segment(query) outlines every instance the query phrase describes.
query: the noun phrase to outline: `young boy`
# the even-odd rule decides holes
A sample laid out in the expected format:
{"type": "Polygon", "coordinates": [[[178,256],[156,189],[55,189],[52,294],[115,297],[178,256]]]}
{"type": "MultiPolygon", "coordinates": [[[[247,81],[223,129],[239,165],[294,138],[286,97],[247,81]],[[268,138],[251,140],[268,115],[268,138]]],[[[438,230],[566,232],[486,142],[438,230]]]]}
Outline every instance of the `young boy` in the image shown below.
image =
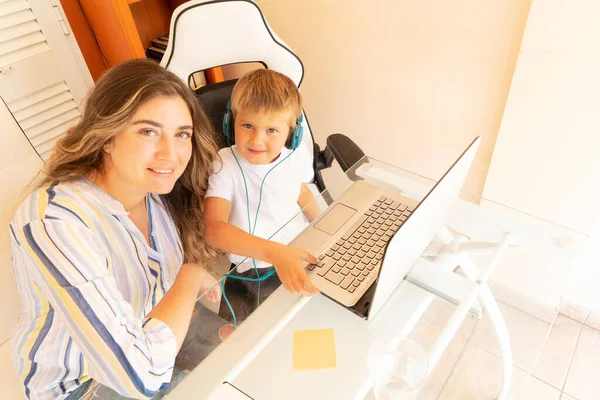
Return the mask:
{"type": "MultiPolygon", "coordinates": [[[[298,213],[314,199],[305,182],[311,178],[313,173],[307,148],[300,143],[295,150],[291,148],[292,136],[302,112],[301,96],[294,82],[283,74],[267,69],[259,69],[245,75],[235,84],[231,99],[231,112],[234,120],[227,123],[235,135],[235,145],[222,149],[219,153],[222,161],[217,162],[205,196],[204,223],[206,240],[212,245],[228,253],[230,261],[239,266],[229,273],[248,278],[262,277],[274,267],[276,272],[260,283],[260,299],[258,282],[226,278],[225,295],[233,308],[237,321],[242,321],[257,307],[257,300],[262,301],[281,284],[291,292],[309,296],[318,292],[307,277],[305,270],[306,264],[319,262],[314,256],[303,250],[286,246],[307,224],[306,219],[298,213]],[[270,240],[267,239],[292,218],[291,222],[270,240]]],[[[311,221],[320,212],[314,203],[304,210],[304,215],[311,221]]],[[[226,302],[222,300],[219,315],[230,320],[232,316],[226,302]]]]}

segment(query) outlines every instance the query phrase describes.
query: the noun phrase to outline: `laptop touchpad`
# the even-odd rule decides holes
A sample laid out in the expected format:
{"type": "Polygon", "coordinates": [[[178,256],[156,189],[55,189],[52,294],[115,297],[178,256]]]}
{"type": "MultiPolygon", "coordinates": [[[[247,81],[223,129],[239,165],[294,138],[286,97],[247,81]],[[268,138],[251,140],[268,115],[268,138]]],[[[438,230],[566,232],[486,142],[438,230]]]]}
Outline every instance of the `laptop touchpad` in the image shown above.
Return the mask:
{"type": "Polygon", "coordinates": [[[314,225],[314,228],[318,229],[330,235],[333,235],[358,211],[345,205],[340,203],[338,203],[322,218],[314,225]]]}

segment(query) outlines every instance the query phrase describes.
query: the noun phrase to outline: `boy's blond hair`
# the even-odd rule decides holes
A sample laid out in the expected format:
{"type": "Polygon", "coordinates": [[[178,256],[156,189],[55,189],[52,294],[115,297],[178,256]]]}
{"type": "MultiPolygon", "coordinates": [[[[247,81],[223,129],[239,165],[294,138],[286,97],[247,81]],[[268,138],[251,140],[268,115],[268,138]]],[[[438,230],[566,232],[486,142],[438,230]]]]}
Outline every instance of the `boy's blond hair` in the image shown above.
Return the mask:
{"type": "Polygon", "coordinates": [[[302,98],[295,84],[290,78],[285,75],[270,69],[258,69],[245,74],[237,82],[232,92],[231,103],[231,107],[234,118],[240,110],[254,110],[258,112],[273,113],[288,113],[289,117],[288,123],[291,135],[296,125],[296,121],[302,112],[302,98]]]}

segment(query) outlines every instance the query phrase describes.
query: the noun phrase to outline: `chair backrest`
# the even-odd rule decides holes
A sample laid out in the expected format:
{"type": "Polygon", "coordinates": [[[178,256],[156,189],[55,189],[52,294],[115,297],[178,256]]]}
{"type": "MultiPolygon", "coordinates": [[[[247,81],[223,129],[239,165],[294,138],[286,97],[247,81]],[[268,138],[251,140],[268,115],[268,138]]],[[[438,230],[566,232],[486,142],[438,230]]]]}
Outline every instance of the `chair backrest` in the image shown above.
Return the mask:
{"type": "Polygon", "coordinates": [[[228,146],[222,127],[223,118],[227,108],[227,104],[231,97],[231,95],[237,79],[234,79],[205,86],[203,86],[195,90],[196,97],[206,113],[217,132],[221,134],[219,137],[221,138],[220,147],[228,146]]]}
{"type": "Polygon", "coordinates": [[[169,41],[161,65],[175,73],[187,82],[191,73],[223,65],[246,62],[260,62],[269,68],[287,75],[300,87],[303,76],[303,66],[301,61],[281,39],[272,31],[257,4],[249,0],[224,0],[218,1],[196,0],[184,3],[174,11],[171,21],[169,41]]]}
{"type": "MultiPolygon", "coordinates": [[[[193,73],[214,67],[247,62],[256,62],[288,76],[300,87],[303,77],[304,69],[301,61],[285,43],[271,29],[257,4],[250,0],[193,0],[183,4],[174,11],[171,21],[169,40],[161,65],[174,73],[187,82],[193,73]]],[[[207,113],[217,131],[222,132],[222,122],[235,80],[208,85],[196,90],[197,97],[207,113]]],[[[314,140],[306,116],[304,116],[304,128],[303,143],[307,148],[312,160],[314,140]]]]}

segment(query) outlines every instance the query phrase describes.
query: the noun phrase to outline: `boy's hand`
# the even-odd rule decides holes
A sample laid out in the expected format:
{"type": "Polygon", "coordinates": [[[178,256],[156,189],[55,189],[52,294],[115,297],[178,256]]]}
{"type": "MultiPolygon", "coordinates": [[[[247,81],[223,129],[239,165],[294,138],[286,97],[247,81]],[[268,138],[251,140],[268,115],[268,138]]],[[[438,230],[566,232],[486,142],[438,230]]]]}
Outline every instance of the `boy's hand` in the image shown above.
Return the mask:
{"type": "Polygon", "coordinates": [[[314,264],[318,263],[318,259],[306,251],[301,249],[287,246],[281,246],[274,253],[272,259],[272,263],[275,268],[279,278],[286,289],[292,293],[299,293],[304,296],[311,296],[320,292],[317,289],[308,278],[305,269],[306,263],[314,264]]]}

